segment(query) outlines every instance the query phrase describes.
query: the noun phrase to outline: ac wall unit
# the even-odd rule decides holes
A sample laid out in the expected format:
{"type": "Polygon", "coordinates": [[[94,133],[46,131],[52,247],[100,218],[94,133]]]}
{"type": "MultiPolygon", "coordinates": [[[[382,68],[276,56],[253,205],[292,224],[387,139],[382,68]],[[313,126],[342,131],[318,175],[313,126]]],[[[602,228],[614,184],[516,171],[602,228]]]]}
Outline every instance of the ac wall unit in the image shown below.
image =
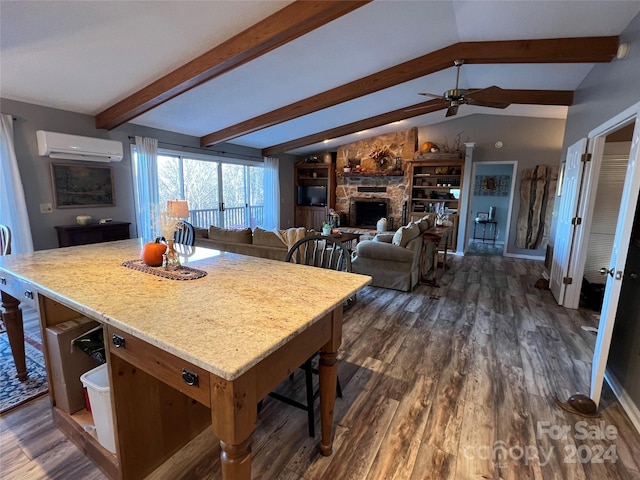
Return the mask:
{"type": "Polygon", "coordinates": [[[65,134],[39,130],[36,132],[39,155],[57,159],[63,159],[100,162],[120,162],[123,158],[123,147],[121,142],[96,138],[65,134]]]}

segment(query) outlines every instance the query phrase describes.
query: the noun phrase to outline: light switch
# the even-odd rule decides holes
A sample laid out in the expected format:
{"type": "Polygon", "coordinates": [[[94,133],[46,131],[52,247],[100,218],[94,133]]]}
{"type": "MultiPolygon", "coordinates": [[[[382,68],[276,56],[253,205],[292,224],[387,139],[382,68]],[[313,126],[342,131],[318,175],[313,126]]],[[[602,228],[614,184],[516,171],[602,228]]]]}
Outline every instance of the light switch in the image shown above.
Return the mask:
{"type": "Polygon", "coordinates": [[[40,213],[52,213],[52,204],[50,203],[41,203],[40,206],[40,213]]]}

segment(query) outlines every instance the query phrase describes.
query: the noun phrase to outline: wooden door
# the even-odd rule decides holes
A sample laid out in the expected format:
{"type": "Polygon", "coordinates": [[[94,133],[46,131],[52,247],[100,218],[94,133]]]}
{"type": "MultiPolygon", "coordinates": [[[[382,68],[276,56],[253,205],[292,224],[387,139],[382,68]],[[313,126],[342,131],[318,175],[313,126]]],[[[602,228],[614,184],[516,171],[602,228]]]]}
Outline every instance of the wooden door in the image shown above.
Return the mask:
{"type": "Polygon", "coordinates": [[[582,160],[587,148],[587,140],[585,137],[568,148],[563,180],[561,188],[561,196],[555,238],[552,265],[550,279],[550,289],[559,305],[563,305],[565,289],[564,278],[567,277],[574,233],[576,226],[571,222],[576,215],[582,180],[584,164],[582,160]]]}
{"type": "Polygon", "coordinates": [[[610,264],[602,267],[608,268],[612,274],[608,275],[598,330],[592,367],[590,396],[597,405],[600,400],[612,335],[618,308],[623,280],[625,276],[625,267],[632,235],[633,223],[638,203],[640,187],[640,150],[639,146],[640,138],[640,119],[636,117],[628,168],[622,198],[610,264]]]}

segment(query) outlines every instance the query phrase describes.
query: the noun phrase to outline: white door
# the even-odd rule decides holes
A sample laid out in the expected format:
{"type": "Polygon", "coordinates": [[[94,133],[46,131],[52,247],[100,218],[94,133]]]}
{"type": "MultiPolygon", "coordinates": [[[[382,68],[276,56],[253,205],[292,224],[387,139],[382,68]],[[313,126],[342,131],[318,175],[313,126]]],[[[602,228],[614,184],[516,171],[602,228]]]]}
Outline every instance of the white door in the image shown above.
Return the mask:
{"type": "Polygon", "coordinates": [[[576,216],[584,165],[582,159],[587,147],[587,139],[582,139],[568,148],[561,190],[561,196],[554,245],[552,264],[550,275],[550,289],[559,305],[563,305],[565,286],[563,279],[567,276],[575,227],[572,223],[572,219],[576,216]]]}
{"type": "Polygon", "coordinates": [[[590,396],[595,403],[599,404],[614,325],[617,311],[625,265],[629,248],[635,212],[637,207],[640,188],[639,144],[640,140],[640,119],[636,117],[635,126],[626,178],[622,196],[620,212],[618,219],[613,249],[610,264],[604,267],[610,270],[611,274],[607,276],[607,280],[595,348],[592,370],[590,396]]]}

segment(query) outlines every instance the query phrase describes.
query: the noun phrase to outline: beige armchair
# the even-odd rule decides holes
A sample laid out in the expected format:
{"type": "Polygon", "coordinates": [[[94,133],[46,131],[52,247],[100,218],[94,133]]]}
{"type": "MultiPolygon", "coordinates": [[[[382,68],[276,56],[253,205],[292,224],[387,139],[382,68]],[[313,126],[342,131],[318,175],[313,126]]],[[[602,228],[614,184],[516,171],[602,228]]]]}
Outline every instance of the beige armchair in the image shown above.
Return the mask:
{"type": "MultiPolygon", "coordinates": [[[[429,219],[421,219],[400,228],[395,234],[378,234],[371,241],[365,240],[359,242],[353,254],[352,267],[353,272],[371,276],[373,286],[405,291],[411,291],[418,283],[420,279],[423,245],[422,233],[434,225],[429,219]]],[[[424,274],[429,273],[433,267],[433,243],[426,242],[426,253],[424,257],[425,265],[424,274]]]]}

